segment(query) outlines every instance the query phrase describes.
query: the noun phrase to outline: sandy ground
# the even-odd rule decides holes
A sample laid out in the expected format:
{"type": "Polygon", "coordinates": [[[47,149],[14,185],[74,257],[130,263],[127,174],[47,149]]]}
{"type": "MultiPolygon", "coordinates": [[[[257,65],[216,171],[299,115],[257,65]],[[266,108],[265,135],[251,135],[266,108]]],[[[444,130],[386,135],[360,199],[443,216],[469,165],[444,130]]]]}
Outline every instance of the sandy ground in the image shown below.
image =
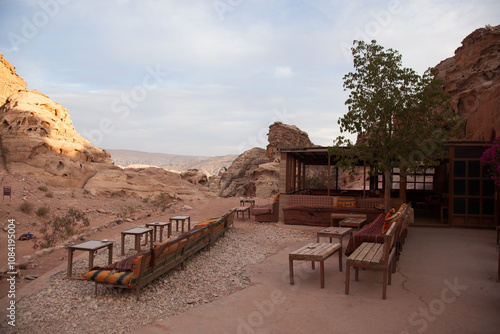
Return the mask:
{"type": "MultiPolygon", "coordinates": [[[[45,222],[56,216],[64,216],[70,207],[84,212],[90,224],[85,230],[107,225],[110,227],[98,230],[86,236],[81,240],[75,240],[71,243],[76,243],[87,240],[96,240],[109,239],[120,243],[120,231],[137,226],[143,228],[146,222],[161,221],[169,221],[169,217],[177,215],[190,215],[192,224],[210,218],[220,216],[232,208],[239,205],[239,198],[203,198],[175,201],[164,212],[139,198],[128,197],[106,198],[91,196],[81,189],[61,189],[57,188],[39,189],[43,185],[32,179],[11,176],[8,180],[4,179],[2,183],[12,185],[13,193],[12,200],[8,197],[1,200],[0,221],[0,268],[7,268],[8,262],[8,243],[9,221],[15,220],[15,232],[16,238],[15,249],[16,263],[27,263],[19,271],[19,278],[16,283],[16,288],[21,289],[32,282],[24,278],[28,275],[40,276],[54,268],[67,262],[67,250],[63,248],[56,249],[48,254],[38,255],[40,250],[33,247],[34,241],[19,241],[17,237],[29,232],[39,237],[41,236],[40,230],[45,222]],[[123,214],[128,208],[133,208],[134,213],[130,215],[131,219],[125,219],[119,224],[109,224],[123,214]],[[31,213],[24,213],[19,208],[24,201],[33,203],[33,209],[31,213]],[[37,216],[36,212],[41,206],[50,208],[49,214],[44,217],[37,216]],[[25,260],[28,255],[34,258],[29,261],[25,260]]],[[[0,282],[0,299],[8,293],[8,283],[4,277],[0,282]]],[[[257,204],[268,204],[271,199],[255,198],[257,204]]],[[[75,252],[75,256],[81,256],[83,252],[75,252]]]]}

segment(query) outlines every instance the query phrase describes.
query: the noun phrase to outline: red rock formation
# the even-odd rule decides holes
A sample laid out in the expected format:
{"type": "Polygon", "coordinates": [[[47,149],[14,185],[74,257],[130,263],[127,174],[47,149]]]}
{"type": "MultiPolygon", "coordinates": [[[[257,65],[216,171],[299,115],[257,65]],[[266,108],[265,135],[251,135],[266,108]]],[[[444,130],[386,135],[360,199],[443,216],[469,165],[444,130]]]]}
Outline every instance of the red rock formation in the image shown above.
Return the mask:
{"type": "Polygon", "coordinates": [[[500,26],[476,29],[462,41],[462,46],[455,51],[455,56],[445,60],[436,66],[439,71],[439,76],[443,81],[445,91],[452,96],[452,109],[466,121],[465,130],[458,140],[477,141],[489,141],[500,135],[500,26]]]}
{"type": "Polygon", "coordinates": [[[9,61],[4,58],[2,54],[0,54],[0,106],[5,102],[6,98],[19,90],[26,89],[27,85],[25,81],[16,73],[15,68],[11,65],[9,61]]]}
{"type": "Polygon", "coordinates": [[[311,142],[307,133],[301,130],[294,125],[288,125],[281,122],[276,122],[269,127],[268,139],[269,143],[267,147],[267,152],[269,160],[272,161],[279,162],[280,158],[279,150],[280,148],[303,147],[311,147],[316,146],[311,142]]]}
{"type": "Polygon", "coordinates": [[[53,185],[82,187],[88,179],[97,172],[92,163],[102,163],[111,164],[110,155],[105,151],[93,146],[76,132],[73,126],[67,109],[38,92],[24,89],[13,93],[0,108],[0,144],[2,163],[0,170],[11,173],[30,175],[35,175],[41,180],[53,185]]]}

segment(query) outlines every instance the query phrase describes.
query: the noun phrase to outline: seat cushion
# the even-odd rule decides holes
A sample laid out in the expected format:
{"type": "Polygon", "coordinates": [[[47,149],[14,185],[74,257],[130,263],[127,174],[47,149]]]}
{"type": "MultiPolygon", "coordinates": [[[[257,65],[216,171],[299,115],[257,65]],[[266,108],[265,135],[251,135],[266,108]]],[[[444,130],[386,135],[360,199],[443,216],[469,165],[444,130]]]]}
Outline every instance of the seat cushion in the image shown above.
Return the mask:
{"type": "Polygon", "coordinates": [[[84,279],[89,280],[106,283],[128,285],[132,276],[132,271],[120,272],[122,271],[100,270],[93,270],[83,275],[84,279]]]}
{"type": "Polygon", "coordinates": [[[265,205],[267,206],[263,206],[255,207],[253,208],[252,213],[254,215],[268,214],[271,213],[271,205],[265,205]]]}

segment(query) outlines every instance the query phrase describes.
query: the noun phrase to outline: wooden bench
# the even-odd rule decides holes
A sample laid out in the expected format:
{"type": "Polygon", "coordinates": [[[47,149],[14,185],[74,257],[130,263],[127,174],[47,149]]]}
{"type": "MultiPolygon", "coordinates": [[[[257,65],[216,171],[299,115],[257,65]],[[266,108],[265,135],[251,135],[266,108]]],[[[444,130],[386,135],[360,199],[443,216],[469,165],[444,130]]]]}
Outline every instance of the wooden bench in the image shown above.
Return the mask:
{"type": "Polygon", "coordinates": [[[331,244],[333,243],[311,243],[304,246],[289,254],[290,283],[292,285],[294,285],[293,261],[296,260],[312,261],[312,269],[315,269],[315,261],[320,262],[320,282],[321,288],[324,288],[324,261],[331,256],[336,252],[340,253],[339,254],[339,271],[342,271],[342,263],[341,244],[339,243],[331,244]]]}
{"type": "Polygon", "coordinates": [[[94,268],[84,275],[84,279],[95,282],[95,295],[97,296],[97,284],[112,287],[126,289],[135,289],[137,301],[140,295],[140,289],[159,277],[165,274],[180,264],[182,269],[186,260],[193,255],[197,253],[202,249],[211,245],[226,232],[233,223],[234,215],[234,211],[231,210],[221,217],[208,220],[205,225],[203,221],[173,240],[167,240],[155,245],[148,250],[141,251],[136,254],[107,266],[94,268]]]}
{"type": "Polygon", "coordinates": [[[383,271],[383,285],[382,298],[386,300],[386,295],[387,285],[391,285],[391,274],[395,268],[395,256],[396,250],[395,243],[399,230],[400,222],[394,222],[386,233],[384,239],[384,243],[372,243],[364,242],[349,256],[346,262],[346,273],[345,294],[349,294],[350,268],[354,266],[355,272],[355,281],[358,281],[359,275],[359,268],[373,269],[383,271]]]}

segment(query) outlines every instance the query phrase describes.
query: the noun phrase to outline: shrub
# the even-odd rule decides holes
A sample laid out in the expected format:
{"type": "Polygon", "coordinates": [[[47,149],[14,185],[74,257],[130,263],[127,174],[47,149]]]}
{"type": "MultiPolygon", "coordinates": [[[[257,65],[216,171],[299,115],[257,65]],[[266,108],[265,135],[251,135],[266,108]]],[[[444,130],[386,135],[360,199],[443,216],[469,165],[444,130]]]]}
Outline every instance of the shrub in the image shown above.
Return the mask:
{"type": "Polygon", "coordinates": [[[161,194],[154,198],[152,201],[153,208],[158,209],[159,209],[163,212],[164,211],[169,207],[171,206],[172,198],[168,195],[164,193],[161,193],[161,194]]]}
{"type": "Polygon", "coordinates": [[[32,213],[33,209],[34,209],[34,205],[31,203],[26,201],[22,201],[24,202],[19,206],[19,210],[23,212],[24,213],[28,214],[32,213]]]}
{"type": "Polygon", "coordinates": [[[42,248],[51,247],[55,245],[57,241],[61,241],[76,234],[83,232],[86,226],[89,226],[89,221],[84,212],[71,208],[70,208],[64,217],[56,217],[49,221],[45,222],[43,226],[40,230],[43,236],[39,239],[34,239],[34,248],[42,248]]]}
{"type": "Polygon", "coordinates": [[[38,208],[37,212],[36,210],[36,215],[40,217],[44,217],[50,212],[50,208],[49,208],[46,206],[38,208]]]}
{"type": "Polygon", "coordinates": [[[47,192],[48,190],[47,186],[39,186],[38,189],[39,190],[43,192],[47,192]]]}
{"type": "Polygon", "coordinates": [[[120,212],[116,214],[116,217],[119,218],[125,219],[129,218],[133,218],[135,214],[135,210],[134,208],[130,206],[125,206],[127,207],[122,208],[120,212]]]}
{"type": "Polygon", "coordinates": [[[44,195],[49,198],[53,198],[53,193],[52,192],[48,192],[44,195]]]}

